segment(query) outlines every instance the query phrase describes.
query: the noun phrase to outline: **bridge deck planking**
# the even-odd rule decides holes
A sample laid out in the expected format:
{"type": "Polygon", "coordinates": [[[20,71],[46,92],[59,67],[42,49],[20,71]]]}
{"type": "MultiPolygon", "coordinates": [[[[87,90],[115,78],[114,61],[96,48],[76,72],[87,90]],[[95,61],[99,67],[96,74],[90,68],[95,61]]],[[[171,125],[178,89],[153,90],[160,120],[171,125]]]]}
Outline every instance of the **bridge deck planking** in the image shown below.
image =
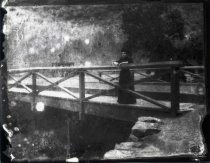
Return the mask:
{"type": "MultiPolygon", "coordinates": [[[[107,118],[111,118],[119,120],[135,122],[139,116],[148,116],[167,117],[171,116],[170,111],[170,110],[163,109],[158,107],[143,100],[138,99],[136,104],[130,104],[126,105],[120,104],[117,103],[117,98],[115,97],[101,96],[103,97],[99,97],[92,99],[89,101],[84,102],[84,108],[85,114],[97,116],[107,118]]],[[[71,96],[64,92],[54,91],[42,91],[44,92],[40,92],[36,99],[37,102],[41,101],[41,102],[45,103],[46,106],[49,106],[54,108],[66,110],[74,112],[79,112],[79,101],[75,99],[74,100],[71,96]]],[[[30,94],[25,90],[20,88],[12,88],[9,92],[9,100],[16,100],[29,103],[32,101],[32,95],[28,95],[30,94]]],[[[189,104],[187,103],[182,103],[181,102],[180,107],[182,111],[188,111],[189,109],[189,104]]],[[[163,102],[167,105],[171,104],[168,102],[163,102]]],[[[87,97],[91,94],[86,94],[87,97]]]]}
{"type": "MultiPolygon", "coordinates": [[[[159,90],[156,89],[155,91],[155,86],[150,84],[147,84],[143,85],[140,87],[140,91],[137,90],[137,92],[142,93],[145,95],[155,99],[159,101],[170,101],[170,92],[168,91],[165,92],[160,90],[163,88],[168,86],[158,86],[158,88],[159,90]],[[154,88],[154,90],[151,89],[154,88]]],[[[116,102],[117,91],[114,89],[106,89],[102,87],[101,86],[99,90],[97,86],[95,86],[98,83],[91,83],[96,87],[94,87],[92,86],[87,88],[87,86],[85,91],[86,95],[86,98],[91,96],[93,94],[99,94],[103,92],[106,94],[104,94],[105,96],[103,97],[106,97],[107,101],[113,101],[114,98],[116,102]],[[111,96],[111,98],[107,97],[110,96],[111,96]]],[[[184,91],[180,91],[180,92],[184,92],[186,93],[181,93],[180,98],[180,102],[183,103],[197,103],[201,104],[204,103],[205,99],[204,95],[200,94],[197,94],[195,91],[195,87],[194,87],[190,89],[192,91],[189,93],[186,88],[184,91]]],[[[40,92],[47,91],[51,91],[59,92],[62,91],[58,88],[54,87],[49,89],[47,86],[42,86],[38,85],[37,88],[40,92]]],[[[69,89],[77,98],[78,96],[79,89],[78,86],[72,87],[73,86],[65,88],[69,89]]],[[[18,90],[13,87],[11,90],[15,91],[26,92],[26,90],[24,89],[18,89],[18,90]]],[[[32,88],[32,86],[30,85],[26,85],[30,88],[32,88]]],[[[18,86],[17,88],[23,88],[22,86],[18,86]]],[[[94,98],[94,100],[97,100],[101,98],[99,98],[94,98]]],[[[64,93],[63,97],[65,98],[66,94],[64,93]]],[[[168,88],[169,90],[169,85],[168,88]]]]}
{"type": "MultiPolygon", "coordinates": [[[[67,100],[73,100],[78,101],[75,99],[70,95],[64,92],[58,91],[41,91],[43,92],[39,92],[38,96],[43,97],[49,97],[62,99],[67,100]]],[[[101,95],[103,96],[96,97],[89,100],[89,102],[93,102],[101,104],[110,104],[110,105],[114,104],[120,106],[124,106],[118,103],[117,102],[117,97],[109,96],[105,96],[101,95]]],[[[127,104],[127,107],[134,107],[141,108],[139,107],[154,108],[161,108],[157,106],[146,101],[141,99],[137,99],[137,103],[135,104],[127,104]]],[[[25,94],[25,95],[29,94],[29,92],[23,88],[11,88],[10,93],[16,93],[25,94]]],[[[170,107],[170,102],[166,101],[159,101],[165,104],[166,106],[170,107]]],[[[94,95],[92,94],[85,94],[85,97],[88,97],[94,95]]],[[[79,93],[75,93],[73,94],[77,97],[79,97],[79,93]]],[[[182,103],[179,105],[185,104],[187,103],[182,103]]]]}
{"type": "MultiPolygon", "coordinates": [[[[42,96],[51,97],[59,98],[68,100],[69,99],[74,100],[74,98],[70,95],[64,92],[58,91],[43,91],[39,93],[38,96],[42,96]]],[[[119,103],[117,103],[117,97],[109,96],[98,96],[100,97],[96,97],[89,100],[91,102],[96,102],[106,104],[104,103],[111,104],[118,104],[119,106],[119,103]]],[[[146,101],[141,99],[137,99],[137,103],[135,104],[129,104],[128,106],[132,107],[133,106],[145,107],[152,108],[159,108],[159,107],[146,101]]],[[[29,94],[29,92],[23,88],[10,88],[12,89],[8,92],[19,93],[29,94]]],[[[170,102],[162,101],[166,106],[170,107],[170,102]]],[[[85,97],[88,97],[94,95],[92,94],[85,94],[85,97]]],[[[79,98],[79,93],[74,93],[75,96],[79,98]]]]}

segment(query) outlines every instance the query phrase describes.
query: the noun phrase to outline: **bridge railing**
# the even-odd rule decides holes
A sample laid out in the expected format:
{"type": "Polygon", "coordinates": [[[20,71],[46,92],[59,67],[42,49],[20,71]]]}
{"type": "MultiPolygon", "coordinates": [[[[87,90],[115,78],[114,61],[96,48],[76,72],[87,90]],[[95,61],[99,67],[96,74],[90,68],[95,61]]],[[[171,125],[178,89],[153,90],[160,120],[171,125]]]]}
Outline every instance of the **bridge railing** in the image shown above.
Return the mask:
{"type": "MultiPolygon", "coordinates": [[[[38,90],[37,83],[37,77],[45,80],[50,84],[44,88],[46,90],[51,88],[56,87],[71,96],[80,103],[80,118],[84,113],[84,102],[86,102],[93,98],[104,95],[106,95],[108,91],[102,91],[93,95],[86,97],[85,88],[86,83],[85,78],[86,75],[96,79],[106,84],[115,88],[116,89],[120,89],[124,91],[128,92],[152,104],[171,112],[175,115],[179,112],[180,94],[179,88],[180,78],[180,72],[183,71],[185,72],[189,67],[183,67],[182,62],[176,61],[172,61],[168,62],[160,62],[150,63],[139,65],[130,65],[126,67],[137,73],[142,75],[146,77],[142,79],[135,80],[131,85],[135,85],[146,81],[153,80],[157,80],[161,82],[169,83],[171,87],[170,91],[171,105],[169,106],[159,101],[136,91],[131,90],[123,88],[115,82],[111,81],[116,79],[109,80],[102,78],[100,74],[103,73],[103,74],[109,71],[115,72],[119,72],[121,68],[113,66],[103,66],[81,67],[37,67],[33,68],[13,69],[8,70],[9,77],[15,81],[14,83],[9,85],[9,90],[19,85],[28,91],[28,94],[31,94],[33,98],[32,103],[32,109],[35,109],[36,97],[42,90],[38,90]],[[79,76],[79,95],[78,95],[71,91],[67,88],[59,84],[75,76],[79,76]],[[55,82],[50,78],[43,75],[43,72],[48,71],[55,71],[53,70],[68,72],[68,75],[61,78],[55,82]],[[144,71],[142,70],[148,71],[146,70],[158,71],[162,71],[161,75],[168,74],[170,75],[170,81],[165,81],[160,79],[160,74],[157,74],[150,76],[138,71],[144,71]],[[27,84],[23,84],[22,81],[31,76],[32,82],[32,89],[27,84]],[[24,76],[17,80],[14,76],[15,74],[19,74],[25,73],[24,76]]],[[[126,105],[125,103],[120,105],[126,105]]]]}

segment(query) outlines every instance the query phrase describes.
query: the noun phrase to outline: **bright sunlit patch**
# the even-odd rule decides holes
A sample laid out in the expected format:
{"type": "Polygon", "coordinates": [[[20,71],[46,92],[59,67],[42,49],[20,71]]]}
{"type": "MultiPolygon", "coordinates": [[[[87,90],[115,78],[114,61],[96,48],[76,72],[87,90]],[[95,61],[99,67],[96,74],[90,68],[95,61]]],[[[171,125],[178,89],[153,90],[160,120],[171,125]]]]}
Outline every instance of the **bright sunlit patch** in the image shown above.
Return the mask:
{"type": "Polygon", "coordinates": [[[8,2],[8,0],[3,0],[2,5],[1,5],[3,9],[5,6],[8,2]]]}
{"type": "Polygon", "coordinates": [[[36,105],[36,110],[40,112],[44,111],[45,107],[44,103],[42,102],[38,102],[36,105]]]}
{"type": "Polygon", "coordinates": [[[58,50],[61,46],[61,44],[59,42],[57,45],[56,43],[56,47],[58,50]]]}
{"type": "Polygon", "coordinates": [[[18,127],[14,127],[14,131],[18,132],[19,131],[20,131],[18,127]]]}
{"type": "Polygon", "coordinates": [[[64,35],[63,37],[65,41],[69,41],[70,37],[68,35],[64,35]]]}
{"type": "Polygon", "coordinates": [[[51,48],[50,52],[51,50],[51,53],[53,53],[55,52],[55,48],[51,48]]]}
{"type": "Polygon", "coordinates": [[[190,38],[190,34],[186,34],[185,37],[188,41],[190,38]]]}
{"type": "Polygon", "coordinates": [[[66,159],[66,162],[76,163],[80,161],[79,160],[77,157],[73,157],[73,158],[66,159]]]}
{"type": "Polygon", "coordinates": [[[85,64],[86,67],[90,67],[91,66],[91,62],[90,61],[86,61],[85,64]]]}
{"type": "Polygon", "coordinates": [[[30,54],[34,54],[35,53],[35,49],[33,48],[29,48],[29,52],[30,54]]]}
{"type": "Polygon", "coordinates": [[[87,46],[90,42],[90,40],[89,39],[85,39],[85,43],[87,46]]]}
{"type": "Polygon", "coordinates": [[[17,105],[18,104],[14,101],[11,101],[11,106],[13,107],[17,105]]]}
{"type": "Polygon", "coordinates": [[[8,120],[9,119],[13,117],[11,115],[7,115],[8,120]]]}
{"type": "Polygon", "coordinates": [[[14,158],[15,158],[13,154],[10,155],[12,161],[14,158]]]}

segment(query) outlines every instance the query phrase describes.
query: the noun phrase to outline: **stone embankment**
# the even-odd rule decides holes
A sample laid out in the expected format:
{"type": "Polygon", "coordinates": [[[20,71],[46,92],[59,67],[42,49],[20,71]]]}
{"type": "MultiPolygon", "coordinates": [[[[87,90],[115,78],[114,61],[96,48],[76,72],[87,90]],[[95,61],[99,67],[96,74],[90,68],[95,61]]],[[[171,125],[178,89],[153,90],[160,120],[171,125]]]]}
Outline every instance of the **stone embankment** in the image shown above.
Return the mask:
{"type": "Polygon", "coordinates": [[[138,120],[132,128],[131,133],[127,141],[128,142],[123,142],[119,144],[116,144],[114,150],[109,151],[104,155],[104,159],[113,159],[132,158],[137,158],[135,157],[139,155],[143,156],[147,156],[147,152],[159,153],[157,148],[152,145],[145,143],[144,143],[143,139],[147,137],[152,136],[160,132],[161,130],[161,126],[164,124],[160,119],[152,117],[139,117],[138,120]]]}
{"type": "Polygon", "coordinates": [[[109,151],[104,154],[104,159],[128,159],[148,157],[155,157],[176,156],[183,155],[191,157],[204,156],[205,150],[204,140],[202,136],[201,129],[201,123],[203,118],[205,114],[205,106],[199,105],[186,104],[180,106],[180,110],[184,110],[181,114],[175,117],[167,117],[159,119],[154,117],[139,117],[137,121],[132,128],[128,139],[124,142],[115,145],[114,149],[109,151]]]}

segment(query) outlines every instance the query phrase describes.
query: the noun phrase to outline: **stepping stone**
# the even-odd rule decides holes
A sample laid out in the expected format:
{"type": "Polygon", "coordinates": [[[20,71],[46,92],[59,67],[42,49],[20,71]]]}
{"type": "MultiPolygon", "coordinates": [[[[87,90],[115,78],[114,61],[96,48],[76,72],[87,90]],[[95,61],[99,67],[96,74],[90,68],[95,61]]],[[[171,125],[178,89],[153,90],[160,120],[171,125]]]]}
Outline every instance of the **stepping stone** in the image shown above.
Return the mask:
{"type": "Polygon", "coordinates": [[[160,119],[152,117],[139,117],[137,122],[136,123],[132,128],[131,136],[132,135],[133,135],[138,138],[140,138],[151,135],[158,133],[161,131],[160,127],[161,123],[162,125],[163,123],[160,119]]]}
{"type": "Polygon", "coordinates": [[[115,145],[115,149],[120,150],[133,150],[131,149],[136,150],[140,148],[143,148],[145,145],[141,142],[123,142],[119,144],[117,144],[115,145]]]}
{"type": "Polygon", "coordinates": [[[126,150],[110,150],[112,151],[108,151],[107,154],[106,152],[103,159],[123,159],[134,158],[133,153],[132,151],[126,150]]]}
{"type": "Polygon", "coordinates": [[[151,145],[149,145],[144,148],[135,152],[135,156],[136,158],[147,157],[157,157],[164,156],[163,150],[162,152],[158,147],[151,145]]]}
{"type": "Polygon", "coordinates": [[[140,117],[139,116],[138,121],[144,122],[157,123],[161,123],[163,122],[159,119],[154,117],[140,117]]]}
{"type": "Polygon", "coordinates": [[[130,142],[138,142],[139,141],[138,137],[137,137],[132,134],[131,133],[127,141],[130,142]]]}

